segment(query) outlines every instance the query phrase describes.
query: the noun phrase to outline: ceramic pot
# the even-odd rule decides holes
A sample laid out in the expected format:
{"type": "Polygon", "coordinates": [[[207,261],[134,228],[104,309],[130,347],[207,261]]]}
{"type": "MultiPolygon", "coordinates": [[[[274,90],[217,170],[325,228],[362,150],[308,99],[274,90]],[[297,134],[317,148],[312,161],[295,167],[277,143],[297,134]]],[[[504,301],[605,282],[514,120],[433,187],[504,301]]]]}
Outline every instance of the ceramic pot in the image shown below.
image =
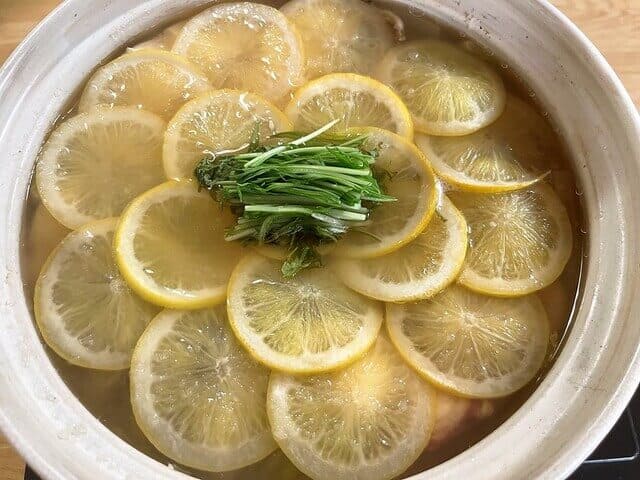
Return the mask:
{"type": "MultiPolygon", "coordinates": [[[[573,327],[562,351],[545,380],[513,416],[485,439],[456,457],[412,479],[444,480],[454,478],[498,480],[563,478],[572,472],[608,433],[630,399],[640,380],[640,118],[627,93],[604,58],[575,26],[545,0],[455,0],[421,1],[391,0],[409,4],[415,14],[428,16],[462,31],[499,55],[535,92],[566,140],[583,194],[588,235],[582,290],[573,327]]],[[[39,25],[20,46],[0,71],[0,216],[0,427],[33,468],[46,479],[175,479],[187,477],[143,455],[108,430],[78,402],[55,371],[40,342],[29,312],[30,299],[24,295],[19,257],[21,228],[27,191],[37,152],[51,126],[95,66],[144,33],[212,2],[202,0],[67,0],[39,25]]]]}

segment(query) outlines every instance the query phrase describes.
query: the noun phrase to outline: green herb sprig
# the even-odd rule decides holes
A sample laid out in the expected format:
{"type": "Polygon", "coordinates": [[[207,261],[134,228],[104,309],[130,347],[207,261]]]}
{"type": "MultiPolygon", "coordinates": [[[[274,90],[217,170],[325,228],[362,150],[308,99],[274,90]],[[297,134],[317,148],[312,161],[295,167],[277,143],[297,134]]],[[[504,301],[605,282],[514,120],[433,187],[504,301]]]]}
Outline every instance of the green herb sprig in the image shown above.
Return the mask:
{"type": "Polygon", "coordinates": [[[333,121],[311,133],[287,132],[272,137],[265,143],[260,142],[257,132],[244,152],[202,158],[194,171],[200,185],[210,191],[216,200],[230,207],[238,216],[236,224],[227,230],[225,237],[228,241],[240,241],[282,245],[289,249],[289,255],[282,268],[283,276],[292,277],[302,269],[322,265],[316,248],[323,243],[334,242],[349,230],[358,227],[368,220],[371,208],[380,203],[394,201],[393,197],[384,194],[371,169],[378,151],[365,148],[366,135],[352,137],[325,134],[338,121],[333,121]]]}

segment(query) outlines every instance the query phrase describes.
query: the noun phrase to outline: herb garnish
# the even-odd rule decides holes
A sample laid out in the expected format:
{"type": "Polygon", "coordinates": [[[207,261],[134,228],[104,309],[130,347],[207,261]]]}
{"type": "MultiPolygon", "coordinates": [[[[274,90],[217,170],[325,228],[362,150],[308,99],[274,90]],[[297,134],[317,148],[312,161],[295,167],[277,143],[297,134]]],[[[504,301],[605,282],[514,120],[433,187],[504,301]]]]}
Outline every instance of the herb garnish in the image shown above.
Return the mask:
{"type": "Polygon", "coordinates": [[[383,193],[371,169],[377,154],[376,149],[365,149],[366,134],[353,137],[325,134],[338,121],[334,121],[311,133],[287,132],[273,136],[265,143],[261,143],[256,128],[252,141],[244,152],[213,156],[209,155],[201,160],[194,171],[200,185],[210,191],[216,200],[230,207],[238,216],[236,224],[227,230],[225,237],[227,241],[240,241],[282,245],[290,251],[282,267],[284,277],[292,277],[304,268],[322,266],[317,247],[325,243],[336,241],[341,235],[367,221],[372,207],[379,203],[396,200],[383,193]]]}

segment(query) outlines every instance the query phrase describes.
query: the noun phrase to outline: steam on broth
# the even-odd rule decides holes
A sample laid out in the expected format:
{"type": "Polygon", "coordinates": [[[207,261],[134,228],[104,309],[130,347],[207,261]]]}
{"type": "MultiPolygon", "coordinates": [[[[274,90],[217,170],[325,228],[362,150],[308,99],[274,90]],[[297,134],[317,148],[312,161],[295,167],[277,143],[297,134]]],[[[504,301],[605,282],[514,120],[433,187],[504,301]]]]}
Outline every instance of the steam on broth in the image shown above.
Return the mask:
{"type": "Polygon", "coordinates": [[[222,3],[153,34],[96,70],[69,112],[56,124],[38,159],[23,226],[22,257],[25,291],[34,297],[34,316],[53,364],[74,394],[102,423],[141,452],[173,468],[203,479],[406,478],[454,457],[497,428],[528,398],[552,363],[569,326],[581,269],[580,204],[571,165],[551,124],[532,101],[535,96],[500,60],[459,33],[434,24],[424,13],[354,0],[293,0],[283,5],[222,3]]]}

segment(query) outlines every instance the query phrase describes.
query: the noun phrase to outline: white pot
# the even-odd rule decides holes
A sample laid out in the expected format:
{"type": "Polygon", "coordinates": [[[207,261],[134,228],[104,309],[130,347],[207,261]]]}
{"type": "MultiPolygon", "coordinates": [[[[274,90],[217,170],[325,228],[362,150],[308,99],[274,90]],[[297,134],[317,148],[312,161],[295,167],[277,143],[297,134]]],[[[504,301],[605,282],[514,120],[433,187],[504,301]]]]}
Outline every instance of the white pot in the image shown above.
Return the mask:
{"type": "MultiPolygon", "coordinates": [[[[568,142],[584,197],[588,235],[583,290],[573,328],[556,363],[538,389],[512,417],[481,442],[451,460],[413,479],[560,479],[574,470],[602,440],[625,408],[640,380],[640,117],[608,63],[581,32],[545,0],[467,0],[403,1],[458,29],[494,50],[533,88],[568,142]]],[[[209,2],[200,0],[67,0],[32,32],[0,71],[0,214],[3,218],[0,246],[0,427],[32,467],[46,479],[169,479],[188,478],[143,455],[111,433],[78,402],[52,367],[34,328],[23,291],[19,259],[20,231],[27,190],[37,151],[59,113],[96,65],[139,35],[209,2]]]]}

